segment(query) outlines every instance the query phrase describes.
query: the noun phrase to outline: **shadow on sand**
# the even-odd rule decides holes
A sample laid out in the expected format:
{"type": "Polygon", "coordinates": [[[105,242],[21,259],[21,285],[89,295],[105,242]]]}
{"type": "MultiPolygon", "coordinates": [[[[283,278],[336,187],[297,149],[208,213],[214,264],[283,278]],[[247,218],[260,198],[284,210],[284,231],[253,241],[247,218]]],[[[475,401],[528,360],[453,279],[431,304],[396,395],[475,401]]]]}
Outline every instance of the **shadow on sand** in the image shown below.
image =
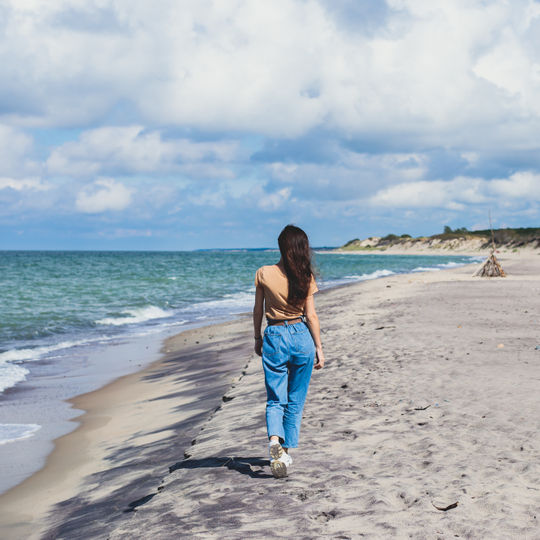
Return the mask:
{"type": "Polygon", "coordinates": [[[243,474],[247,475],[252,478],[272,478],[271,474],[264,473],[263,470],[253,470],[252,466],[261,468],[269,466],[269,460],[255,457],[207,457],[209,458],[193,459],[189,458],[176,463],[169,468],[169,472],[171,473],[179,469],[194,469],[205,468],[226,467],[230,470],[234,470],[243,474]]]}
{"type": "MultiPolygon", "coordinates": [[[[260,479],[273,478],[271,474],[266,473],[261,469],[270,465],[270,460],[253,457],[207,457],[209,458],[193,459],[189,458],[178,462],[169,467],[169,474],[180,469],[189,469],[212,468],[225,467],[246,475],[252,478],[260,479]],[[260,469],[253,470],[253,467],[259,467],[260,469]]],[[[157,493],[152,493],[129,503],[127,507],[123,512],[127,513],[135,511],[138,507],[143,505],[150,501],[157,493]]]]}

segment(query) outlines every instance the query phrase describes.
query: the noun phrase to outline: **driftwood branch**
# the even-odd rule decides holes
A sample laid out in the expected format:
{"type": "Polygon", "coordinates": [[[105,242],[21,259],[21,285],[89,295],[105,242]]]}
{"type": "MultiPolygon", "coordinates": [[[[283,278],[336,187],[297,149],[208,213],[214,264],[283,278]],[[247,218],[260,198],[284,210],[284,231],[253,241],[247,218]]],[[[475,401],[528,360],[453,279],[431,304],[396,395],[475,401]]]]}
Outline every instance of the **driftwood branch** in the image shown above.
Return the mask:
{"type": "Polygon", "coordinates": [[[491,234],[492,248],[492,255],[496,250],[494,233],[493,229],[491,215],[491,210],[489,210],[489,222],[491,234]]]}

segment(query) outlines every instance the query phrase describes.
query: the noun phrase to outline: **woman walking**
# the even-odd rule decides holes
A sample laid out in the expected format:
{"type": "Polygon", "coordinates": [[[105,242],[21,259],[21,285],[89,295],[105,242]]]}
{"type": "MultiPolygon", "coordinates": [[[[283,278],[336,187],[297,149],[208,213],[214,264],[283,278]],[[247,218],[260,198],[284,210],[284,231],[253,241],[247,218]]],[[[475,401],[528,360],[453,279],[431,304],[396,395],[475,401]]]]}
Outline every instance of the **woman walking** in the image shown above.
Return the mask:
{"type": "Polygon", "coordinates": [[[311,251],[306,233],[302,229],[288,224],[279,235],[278,242],[281,255],[280,261],[274,265],[263,266],[257,270],[255,279],[256,293],[253,315],[255,344],[255,351],[262,359],[267,394],[266,415],[271,471],[276,478],[287,476],[287,470],[293,462],[288,449],[297,447],[303,408],[313,367],[321,370],[325,360],[321,345],[319,320],[315,310],[313,295],[318,290],[311,265],[311,251]],[[260,333],[264,310],[268,322],[263,338],[260,333]]]}

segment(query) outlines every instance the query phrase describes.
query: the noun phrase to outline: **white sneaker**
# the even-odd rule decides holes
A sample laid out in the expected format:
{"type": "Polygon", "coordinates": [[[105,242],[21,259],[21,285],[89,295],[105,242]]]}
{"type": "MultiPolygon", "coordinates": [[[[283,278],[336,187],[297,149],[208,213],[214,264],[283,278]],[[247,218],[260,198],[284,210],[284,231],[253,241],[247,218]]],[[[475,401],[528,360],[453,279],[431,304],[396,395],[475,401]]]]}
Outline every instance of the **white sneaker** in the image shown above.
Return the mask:
{"type": "Polygon", "coordinates": [[[275,478],[281,478],[286,477],[288,473],[288,469],[292,464],[293,461],[291,456],[283,450],[282,445],[278,443],[274,443],[270,445],[270,456],[271,460],[270,464],[272,473],[275,478]]]}
{"type": "Polygon", "coordinates": [[[285,453],[282,446],[281,445],[278,441],[271,441],[269,444],[269,450],[270,460],[275,460],[281,458],[284,453],[285,453]]]}
{"type": "Polygon", "coordinates": [[[292,457],[288,453],[284,452],[283,456],[281,457],[281,461],[283,461],[286,465],[288,467],[292,465],[293,461],[292,457]]]}

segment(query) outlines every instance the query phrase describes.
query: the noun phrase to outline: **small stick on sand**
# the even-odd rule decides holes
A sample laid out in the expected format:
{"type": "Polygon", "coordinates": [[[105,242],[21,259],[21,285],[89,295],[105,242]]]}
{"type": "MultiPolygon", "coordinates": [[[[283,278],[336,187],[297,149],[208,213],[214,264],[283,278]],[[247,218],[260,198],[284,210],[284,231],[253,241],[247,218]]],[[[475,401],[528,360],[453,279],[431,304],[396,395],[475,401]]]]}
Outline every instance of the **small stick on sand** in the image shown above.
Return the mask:
{"type": "Polygon", "coordinates": [[[443,511],[447,511],[451,509],[455,508],[458,506],[458,502],[457,501],[453,503],[446,506],[439,506],[432,502],[432,505],[438,510],[443,511]]]}

